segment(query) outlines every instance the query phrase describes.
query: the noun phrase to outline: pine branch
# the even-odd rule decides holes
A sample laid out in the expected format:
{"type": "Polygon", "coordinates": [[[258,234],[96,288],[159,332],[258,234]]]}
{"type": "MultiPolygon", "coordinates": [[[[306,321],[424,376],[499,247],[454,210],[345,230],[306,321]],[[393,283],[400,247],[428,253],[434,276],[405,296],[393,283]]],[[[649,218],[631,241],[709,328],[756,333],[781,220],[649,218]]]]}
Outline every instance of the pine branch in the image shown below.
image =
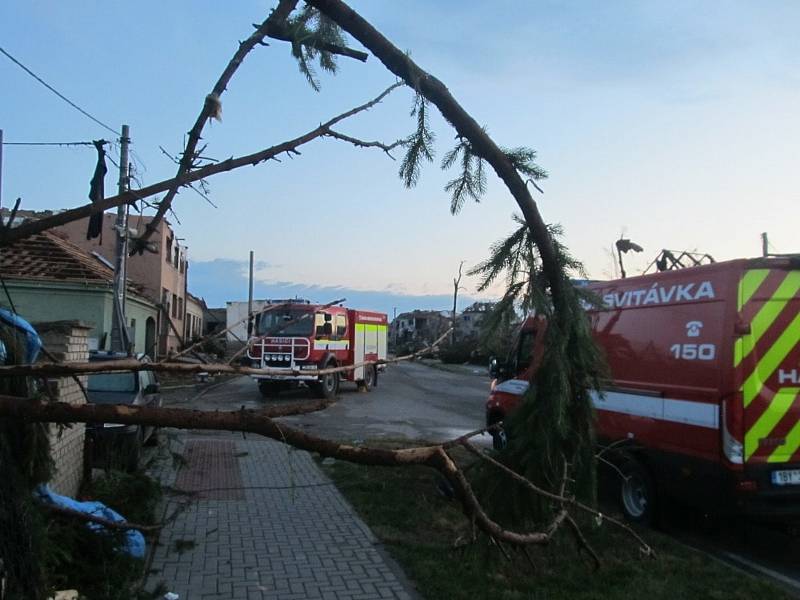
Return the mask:
{"type": "Polygon", "coordinates": [[[456,178],[448,182],[444,190],[452,193],[450,210],[452,214],[457,214],[461,209],[467,197],[479,202],[486,190],[486,177],[483,165],[483,159],[476,155],[468,141],[461,139],[455,147],[446,154],[442,161],[441,166],[443,170],[452,167],[460,156],[461,168],[461,174],[456,178]]]}
{"type": "Polygon", "coordinates": [[[435,135],[429,127],[426,108],[429,101],[417,92],[410,116],[417,116],[417,131],[402,142],[408,149],[399,169],[399,174],[407,188],[414,187],[418,182],[421,170],[421,163],[422,159],[432,162],[434,157],[433,144],[435,140],[435,135]]]}

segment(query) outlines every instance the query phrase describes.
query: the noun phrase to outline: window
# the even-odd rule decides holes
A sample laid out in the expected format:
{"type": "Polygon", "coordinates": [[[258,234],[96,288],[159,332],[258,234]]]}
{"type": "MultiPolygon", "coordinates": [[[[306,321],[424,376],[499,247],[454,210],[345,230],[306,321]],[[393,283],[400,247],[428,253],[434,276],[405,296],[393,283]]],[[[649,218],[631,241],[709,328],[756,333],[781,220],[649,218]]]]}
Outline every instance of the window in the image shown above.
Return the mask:
{"type": "MultiPolygon", "coordinates": [[[[281,311],[275,310],[269,312],[263,313],[257,317],[256,324],[256,334],[261,335],[286,337],[295,336],[306,336],[312,334],[312,315],[314,314],[307,310],[300,310],[289,308],[281,311]]],[[[321,314],[316,316],[321,319],[321,314]]]]}
{"type": "Polygon", "coordinates": [[[164,252],[166,262],[171,263],[172,257],[173,237],[170,235],[167,239],[165,253],[164,252]]]}
{"type": "Polygon", "coordinates": [[[182,297],[178,297],[178,312],[177,319],[182,320],[184,315],[183,308],[183,299],[182,297]]]}
{"type": "Polygon", "coordinates": [[[346,336],[347,330],[347,324],[346,315],[340,314],[335,315],[335,332],[337,337],[342,337],[346,336]]]}
{"type": "Polygon", "coordinates": [[[171,313],[173,318],[177,318],[178,299],[177,298],[176,294],[172,294],[172,313],[171,313]]]}
{"type": "Polygon", "coordinates": [[[177,269],[179,265],[179,261],[180,253],[179,246],[176,244],[173,251],[174,255],[173,262],[173,266],[177,269]]]}
{"type": "Polygon", "coordinates": [[[315,315],[315,336],[329,336],[333,334],[332,319],[332,314],[320,312],[315,315]]]}

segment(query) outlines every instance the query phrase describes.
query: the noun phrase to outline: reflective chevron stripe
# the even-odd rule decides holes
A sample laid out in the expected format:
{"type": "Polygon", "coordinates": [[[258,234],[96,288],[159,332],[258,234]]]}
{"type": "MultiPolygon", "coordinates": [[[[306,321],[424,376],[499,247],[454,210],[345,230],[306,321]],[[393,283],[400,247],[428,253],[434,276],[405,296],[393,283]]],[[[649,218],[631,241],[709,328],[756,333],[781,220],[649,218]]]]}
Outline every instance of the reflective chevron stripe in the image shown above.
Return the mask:
{"type": "Polygon", "coordinates": [[[794,364],[800,339],[800,296],[800,271],[757,269],[745,272],[739,283],[737,307],[740,321],[749,324],[751,331],[735,340],[733,361],[741,391],[743,407],[745,411],[744,461],[765,461],[775,463],[790,461],[800,448],[800,405],[800,387],[779,387],[793,380],[777,373],[786,367],[787,360],[794,364]]]}
{"type": "Polygon", "coordinates": [[[800,313],[798,313],[789,325],[775,342],[759,361],[755,368],[745,381],[742,388],[744,405],[746,408],[761,391],[767,378],[771,376],[800,340],[800,313]]]}
{"type": "MultiPolygon", "coordinates": [[[[734,351],[734,367],[738,366],[744,358],[751,353],[760,339],[774,323],[789,301],[800,289],[800,272],[792,271],[787,275],[771,297],[759,311],[751,323],[751,333],[736,340],[734,351]]],[[[740,311],[752,297],[756,288],[752,287],[757,283],[761,284],[769,272],[765,270],[748,271],[742,279],[740,285],[740,311]],[[752,273],[757,273],[757,277],[747,278],[752,273]]]]}
{"type": "Polygon", "coordinates": [[[747,432],[745,438],[745,460],[749,459],[759,446],[759,441],[763,438],[768,437],[775,427],[788,412],[792,406],[797,395],[798,389],[783,389],[777,393],[767,409],[762,413],[760,417],[747,432]]]}

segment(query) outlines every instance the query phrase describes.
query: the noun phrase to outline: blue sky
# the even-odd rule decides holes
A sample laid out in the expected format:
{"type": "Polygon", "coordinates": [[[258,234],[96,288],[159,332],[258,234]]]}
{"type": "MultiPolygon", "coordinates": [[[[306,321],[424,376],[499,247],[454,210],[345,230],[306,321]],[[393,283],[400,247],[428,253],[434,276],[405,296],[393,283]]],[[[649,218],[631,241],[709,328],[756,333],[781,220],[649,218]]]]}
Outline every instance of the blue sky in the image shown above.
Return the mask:
{"type": "MultiPolygon", "coordinates": [[[[615,274],[608,248],[622,232],[646,248],[644,254],[628,259],[628,272],[643,270],[661,248],[699,250],[722,260],[759,254],[761,231],[768,231],[775,252],[797,251],[800,72],[800,4],[793,2],[429,2],[409,0],[400,3],[356,1],[353,5],[420,64],[444,81],[469,112],[504,146],[531,146],[550,175],[537,199],[545,220],[563,224],[567,243],[595,279],[615,274]]],[[[438,162],[454,141],[452,132],[437,113],[434,118],[438,156],[415,189],[405,190],[397,177],[398,165],[379,151],[359,150],[329,139],[306,145],[301,156],[217,176],[210,181],[215,210],[191,191],[181,193],[175,205],[177,232],[186,239],[192,261],[190,289],[215,304],[245,297],[244,263],[251,248],[259,261],[257,294],[285,296],[298,289],[323,302],[343,289],[350,300],[389,311],[395,306],[447,308],[459,262],[473,265],[485,258],[490,244],[510,231],[514,201],[491,175],[486,198],[451,217],[444,185],[453,175],[439,171],[438,162]]],[[[42,2],[0,3],[0,44],[78,104],[111,126],[130,123],[138,177],[143,185],[174,175],[174,166],[158,148],[177,153],[205,98],[236,46],[267,13],[273,2],[42,2]]],[[[322,93],[314,93],[300,74],[285,44],[275,42],[252,53],[223,96],[223,121],[206,127],[207,156],[220,158],[247,153],[294,136],[376,94],[394,81],[378,61],[341,60],[337,77],[321,74],[322,93]]],[[[89,150],[6,147],[4,151],[3,205],[21,195],[25,209],[66,208],[85,202],[94,159],[89,150]]],[[[7,141],[61,141],[94,139],[111,135],[55,97],[0,55],[0,125],[7,141]]],[[[341,125],[342,132],[390,142],[412,131],[411,94],[402,88],[376,108],[341,125]]],[[[475,296],[475,281],[465,277],[464,302],[475,296]]]]}

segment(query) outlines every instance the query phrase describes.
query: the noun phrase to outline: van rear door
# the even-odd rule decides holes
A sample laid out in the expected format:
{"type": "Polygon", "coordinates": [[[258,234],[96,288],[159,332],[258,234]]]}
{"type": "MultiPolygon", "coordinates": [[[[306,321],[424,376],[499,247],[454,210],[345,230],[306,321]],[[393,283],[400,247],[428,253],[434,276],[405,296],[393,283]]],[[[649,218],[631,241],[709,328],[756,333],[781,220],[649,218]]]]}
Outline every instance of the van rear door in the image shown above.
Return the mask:
{"type": "Polygon", "coordinates": [[[795,261],[774,259],[763,263],[765,267],[745,270],[739,282],[738,295],[738,327],[746,333],[734,341],[734,365],[744,408],[744,462],[749,465],[768,465],[774,469],[770,475],[774,485],[800,485],[800,468],[780,469],[791,463],[800,463],[800,269],[795,261]]]}

